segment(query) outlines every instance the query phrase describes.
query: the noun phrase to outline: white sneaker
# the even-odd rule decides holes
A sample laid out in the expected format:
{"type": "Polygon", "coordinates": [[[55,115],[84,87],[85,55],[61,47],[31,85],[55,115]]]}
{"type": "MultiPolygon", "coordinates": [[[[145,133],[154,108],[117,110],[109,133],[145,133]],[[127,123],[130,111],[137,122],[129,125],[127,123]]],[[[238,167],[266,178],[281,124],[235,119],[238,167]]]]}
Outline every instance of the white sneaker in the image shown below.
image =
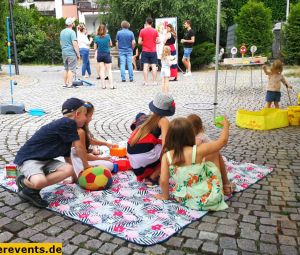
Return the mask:
{"type": "Polygon", "coordinates": [[[187,76],[191,76],[193,74],[191,72],[187,72],[184,74],[182,75],[186,77],[187,76]]]}

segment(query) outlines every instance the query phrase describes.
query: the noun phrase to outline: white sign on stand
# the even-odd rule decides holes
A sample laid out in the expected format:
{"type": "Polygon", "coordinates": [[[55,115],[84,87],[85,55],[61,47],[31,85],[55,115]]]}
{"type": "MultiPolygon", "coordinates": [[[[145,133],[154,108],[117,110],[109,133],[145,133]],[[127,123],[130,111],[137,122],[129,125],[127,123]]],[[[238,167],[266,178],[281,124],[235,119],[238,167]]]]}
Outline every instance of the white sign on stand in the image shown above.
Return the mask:
{"type": "MultiPolygon", "coordinates": [[[[170,24],[172,24],[177,35],[177,18],[175,17],[169,17],[167,18],[159,18],[155,19],[155,27],[159,34],[160,42],[161,43],[156,45],[158,46],[156,47],[158,59],[161,59],[162,52],[165,40],[166,40],[167,29],[167,25],[170,24]]],[[[178,58],[178,52],[177,50],[178,48],[177,37],[174,45],[176,49],[177,55],[177,60],[178,58]]]]}

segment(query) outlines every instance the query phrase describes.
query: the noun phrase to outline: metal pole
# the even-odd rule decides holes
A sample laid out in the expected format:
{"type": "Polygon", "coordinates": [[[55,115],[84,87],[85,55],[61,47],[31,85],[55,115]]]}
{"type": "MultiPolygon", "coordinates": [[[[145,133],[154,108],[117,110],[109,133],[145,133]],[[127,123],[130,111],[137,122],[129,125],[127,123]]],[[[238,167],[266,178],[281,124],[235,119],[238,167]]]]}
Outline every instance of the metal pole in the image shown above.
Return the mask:
{"type": "Polygon", "coordinates": [[[15,69],[15,74],[18,75],[19,75],[19,69],[17,55],[17,51],[15,35],[14,27],[13,16],[13,0],[8,0],[9,4],[10,18],[11,26],[12,38],[14,53],[15,69]]]}
{"type": "Polygon", "coordinates": [[[220,34],[220,24],[221,6],[221,0],[218,0],[217,11],[217,20],[216,39],[216,45],[215,64],[215,82],[214,101],[214,109],[213,116],[215,120],[216,115],[217,101],[217,97],[218,81],[218,77],[219,61],[219,57],[218,59],[219,54],[219,50],[220,34]]]}
{"type": "Polygon", "coordinates": [[[288,21],[289,11],[289,0],[287,0],[286,13],[286,23],[288,21]]]}
{"type": "Polygon", "coordinates": [[[10,32],[9,21],[9,17],[6,17],[6,21],[7,37],[8,54],[9,71],[10,77],[10,91],[11,99],[11,103],[14,104],[13,93],[13,88],[12,77],[12,73],[11,56],[11,49],[10,32]]]}

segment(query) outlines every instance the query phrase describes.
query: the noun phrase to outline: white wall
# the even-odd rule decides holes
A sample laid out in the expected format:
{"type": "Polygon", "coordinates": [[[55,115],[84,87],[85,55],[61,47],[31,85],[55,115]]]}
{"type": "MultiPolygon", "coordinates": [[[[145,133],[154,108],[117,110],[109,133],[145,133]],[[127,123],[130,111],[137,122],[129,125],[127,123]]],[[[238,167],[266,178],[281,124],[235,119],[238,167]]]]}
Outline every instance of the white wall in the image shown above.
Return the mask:
{"type": "Polygon", "coordinates": [[[56,16],[57,19],[62,18],[63,14],[62,16],[62,0],[55,0],[55,4],[56,16]]]}

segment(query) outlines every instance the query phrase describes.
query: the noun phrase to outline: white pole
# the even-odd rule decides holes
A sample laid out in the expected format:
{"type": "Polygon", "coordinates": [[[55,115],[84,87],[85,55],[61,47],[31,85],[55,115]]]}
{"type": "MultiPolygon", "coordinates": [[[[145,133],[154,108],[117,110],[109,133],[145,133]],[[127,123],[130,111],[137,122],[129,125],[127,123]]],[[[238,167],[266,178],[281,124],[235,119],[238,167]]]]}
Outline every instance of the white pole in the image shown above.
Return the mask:
{"type": "Polygon", "coordinates": [[[286,13],[286,23],[288,21],[289,11],[289,0],[287,0],[286,13]]]}
{"type": "Polygon", "coordinates": [[[216,38],[216,45],[215,64],[215,82],[214,101],[214,114],[213,112],[214,120],[216,116],[217,100],[217,96],[218,82],[218,78],[219,60],[219,51],[220,33],[220,24],[221,6],[221,0],[218,0],[217,13],[217,19],[216,38]]]}

